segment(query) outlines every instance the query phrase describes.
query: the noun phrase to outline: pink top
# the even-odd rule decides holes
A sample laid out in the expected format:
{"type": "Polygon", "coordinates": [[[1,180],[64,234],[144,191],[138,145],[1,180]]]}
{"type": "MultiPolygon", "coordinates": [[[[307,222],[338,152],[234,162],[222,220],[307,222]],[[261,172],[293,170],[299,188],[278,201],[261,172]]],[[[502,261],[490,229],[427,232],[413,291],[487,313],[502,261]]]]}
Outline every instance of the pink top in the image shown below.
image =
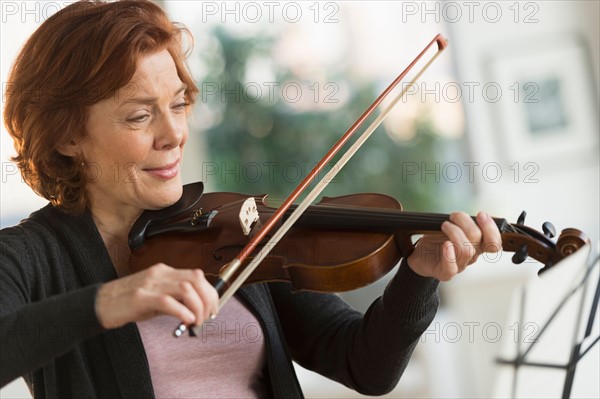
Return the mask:
{"type": "Polygon", "coordinates": [[[173,337],[173,331],[180,322],[172,316],[161,316],[142,322],[137,323],[147,355],[155,396],[161,398],[254,398],[267,396],[263,370],[265,366],[264,338],[260,324],[254,316],[237,298],[233,297],[225,305],[215,320],[206,321],[201,327],[199,335],[194,338],[185,335],[179,338],[173,337]]]}

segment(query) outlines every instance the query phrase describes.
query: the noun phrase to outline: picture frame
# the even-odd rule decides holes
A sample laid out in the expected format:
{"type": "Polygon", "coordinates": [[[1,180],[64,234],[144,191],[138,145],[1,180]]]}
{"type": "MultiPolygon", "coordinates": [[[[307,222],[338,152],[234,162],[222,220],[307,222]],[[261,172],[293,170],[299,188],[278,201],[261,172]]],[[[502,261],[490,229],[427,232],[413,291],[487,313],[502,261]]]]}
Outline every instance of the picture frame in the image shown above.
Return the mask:
{"type": "Polygon", "coordinates": [[[517,162],[536,162],[567,161],[571,157],[579,157],[597,152],[599,130],[598,121],[598,103],[589,55],[585,41],[576,34],[568,34],[535,41],[516,44],[501,51],[496,51],[486,59],[486,70],[489,77],[484,93],[491,107],[499,148],[503,159],[510,164],[517,162]]]}

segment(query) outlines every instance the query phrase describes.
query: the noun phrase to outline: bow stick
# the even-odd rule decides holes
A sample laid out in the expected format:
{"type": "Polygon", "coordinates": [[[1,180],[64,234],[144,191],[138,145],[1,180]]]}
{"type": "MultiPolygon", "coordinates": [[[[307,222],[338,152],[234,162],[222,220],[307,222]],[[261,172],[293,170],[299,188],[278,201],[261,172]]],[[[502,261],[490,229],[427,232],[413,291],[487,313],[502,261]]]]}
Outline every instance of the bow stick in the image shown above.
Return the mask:
{"type": "MultiPolygon", "coordinates": [[[[413,85],[447,46],[447,40],[439,33],[421,52],[411,63],[380,95],[367,109],[363,114],[332,147],[319,162],[315,167],[302,181],[234,259],[224,268],[214,286],[220,294],[219,311],[224,305],[230,299],[263,260],[303,213],[357,151],[383,121],[394,106],[413,85]],[[333,167],[315,186],[258,253],[233,281],[229,281],[239,269],[246,258],[250,255],[273,228],[281,219],[292,204],[347,142],[364,122],[391,92],[405,77],[414,66],[435,43],[437,43],[438,50],[432,57],[406,86],[392,101],[342,156],[333,167]]],[[[180,336],[186,328],[182,323],[175,332],[175,336],[180,336]]]]}

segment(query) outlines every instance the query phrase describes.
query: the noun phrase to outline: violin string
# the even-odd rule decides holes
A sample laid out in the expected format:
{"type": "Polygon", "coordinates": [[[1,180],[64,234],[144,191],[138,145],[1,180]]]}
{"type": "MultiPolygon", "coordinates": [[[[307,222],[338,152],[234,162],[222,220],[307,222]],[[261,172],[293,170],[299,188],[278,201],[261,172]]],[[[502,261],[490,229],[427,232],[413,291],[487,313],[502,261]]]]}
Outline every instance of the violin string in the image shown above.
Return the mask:
{"type": "MultiPolygon", "coordinates": [[[[366,206],[360,207],[360,206],[345,204],[319,204],[309,206],[306,212],[308,216],[330,216],[360,219],[368,220],[372,222],[389,222],[391,218],[401,222],[426,223],[438,223],[440,224],[449,219],[449,214],[433,213],[414,213],[392,208],[374,208],[366,206]]],[[[504,219],[493,218],[499,227],[503,225],[505,231],[521,235],[531,236],[531,235],[514,225],[506,223],[504,219]]],[[[238,209],[243,200],[238,200],[222,206],[219,209],[220,212],[227,212],[238,209]]],[[[273,208],[263,205],[257,207],[263,212],[274,212],[273,208]]],[[[275,204],[282,201],[272,200],[268,201],[275,204]]],[[[296,207],[291,206],[290,212],[296,207]]],[[[258,201],[262,201],[262,198],[257,198],[258,201]]]]}
{"type": "MultiPolygon", "coordinates": [[[[307,217],[323,217],[330,216],[346,220],[377,222],[382,222],[393,227],[394,222],[413,223],[416,225],[426,223],[429,227],[432,223],[441,225],[444,221],[449,220],[449,214],[429,213],[418,213],[406,212],[399,209],[363,208],[345,204],[337,205],[320,204],[309,207],[305,213],[307,217]]],[[[502,219],[494,219],[498,226],[511,227],[502,219]]]]}
{"type": "MultiPolygon", "coordinates": [[[[307,216],[333,216],[339,218],[366,220],[373,222],[390,222],[390,219],[402,222],[425,223],[432,222],[441,224],[444,221],[449,219],[449,215],[445,214],[429,213],[412,213],[393,208],[387,209],[363,207],[358,207],[354,205],[340,204],[333,205],[323,204],[310,206],[306,212],[307,216]]],[[[240,200],[221,206],[219,212],[226,212],[239,209],[239,204],[244,201],[240,200]]],[[[258,206],[263,213],[273,210],[265,206],[258,206]]]]}

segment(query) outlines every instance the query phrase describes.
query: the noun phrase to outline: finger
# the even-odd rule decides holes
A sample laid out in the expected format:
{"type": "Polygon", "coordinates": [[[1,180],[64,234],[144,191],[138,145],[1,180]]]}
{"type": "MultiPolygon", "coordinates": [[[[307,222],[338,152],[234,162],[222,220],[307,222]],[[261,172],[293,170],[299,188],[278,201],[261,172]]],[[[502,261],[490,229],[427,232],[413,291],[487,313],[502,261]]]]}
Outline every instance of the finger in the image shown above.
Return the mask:
{"type": "Polygon", "coordinates": [[[146,310],[149,316],[155,315],[157,312],[161,314],[169,314],[175,316],[174,311],[180,314],[183,312],[188,316],[180,319],[185,322],[190,319],[189,315],[191,314],[194,321],[202,318],[203,312],[199,297],[195,292],[191,284],[184,281],[179,281],[163,274],[159,283],[155,280],[149,281],[145,281],[144,287],[139,289],[134,295],[134,302],[145,304],[147,300],[151,308],[146,310]],[[176,304],[175,309],[168,304],[176,304]],[[155,301],[164,301],[162,302],[151,302],[149,298],[155,301]]]}
{"type": "Polygon", "coordinates": [[[493,219],[487,213],[483,212],[479,212],[477,216],[477,223],[481,230],[483,235],[483,239],[481,245],[481,252],[497,252],[501,251],[502,247],[502,240],[500,232],[496,224],[493,219]]]}
{"type": "Polygon", "coordinates": [[[199,269],[195,269],[191,270],[186,270],[189,281],[194,287],[204,306],[202,318],[205,320],[217,314],[219,298],[218,294],[216,290],[205,277],[204,273],[199,269]]]}
{"type": "Polygon", "coordinates": [[[170,273],[163,277],[163,283],[156,287],[162,292],[169,295],[182,302],[195,314],[197,322],[201,322],[209,318],[212,313],[215,313],[218,305],[218,295],[213,287],[206,279],[202,271],[198,269],[184,269],[186,270],[171,269],[170,273]],[[210,291],[214,292],[215,301],[210,291]]]}
{"type": "Polygon", "coordinates": [[[187,324],[194,324],[196,321],[196,317],[190,309],[170,295],[166,294],[162,294],[154,292],[149,292],[143,300],[150,308],[148,314],[149,318],[157,312],[161,314],[174,316],[175,317],[187,324]]]}
{"type": "Polygon", "coordinates": [[[440,262],[441,268],[438,273],[439,278],[438,279],[442,281],[448,281],[454,276],[461,271],[458,266],[457,262],[457,254],[455,249],[455,245],[450,241],[443,242],[442,248],[443,258],[441,264],[440,262]]]}
{"type": "Polygon", "coordinates": [[[198,291],[201,299],[205,306],[204,309],[204,314],[203,316],[205,320],[216,314],[219,308],[219,295],[216,289],[212,285],[206,278],[202,270],[196,269],[190,271],[193,273],[194,285],[198,291]]]}
{"type": "Polygon", "coordinates": [[[482,239],[483,234],[481,230],[477,224],[470,215],[464,212],[454,212],[449,216],[450,221],[461,228],[465,234],[468,241],[472,243],[476,246],[478,246],[482,239]]]}
{"type": "Polygon", "coordinates": [[[205,279],[203,279],[201,283],[202,287],[201,293],[201,297],[206,305],[206,310],[205,319],[217,317],[215,316],[218,314],[219,306],[219,295],[217,291],[212,284],[205,279]]]}
{"type": "Polygon", "coordinates": [[[194,313],[197,322],[206,320],[205,311],[206,307],[201,298],[199,294],[192,283],[188,281],[183,281],[178,284],[179,292],[177,295],[180,295],[180,299],[187,308],[194,313]]]}
{"type": "Polygon", "coordinates": [[[478,256],[481,252],[480,246],[483,235],[482,231],[472,217],[464,212],[455,212],[450,215],[450,220],[462,229],[468,241],[463,242],[461,248],[467,251],[468,259],[467,265],[473,264],[477,260],[478,256]]]}
{"type": "Polygon", "coordinates": [[[463,229],[452,222],[447,221],[442,224],[441,229],[447,236],[450,242],[453,244],[456,257],[456,262],[460,272],[469,264],[473,262],[473,258],[477,256],[476,250],[471,241],[467,237],[463,229]]]}
{"type": "Polygon", "coordinates": [[[188,309],[194,316],[194,320],[204,320],[204,306],[199,296],[194,287],[189,281],[189,272],[178,270],[163,264],[157,264],[149,269],[146,273],[142,274],[142,285],[143,289],[150,293],[160,296],[168,296],[188,309]]]}

